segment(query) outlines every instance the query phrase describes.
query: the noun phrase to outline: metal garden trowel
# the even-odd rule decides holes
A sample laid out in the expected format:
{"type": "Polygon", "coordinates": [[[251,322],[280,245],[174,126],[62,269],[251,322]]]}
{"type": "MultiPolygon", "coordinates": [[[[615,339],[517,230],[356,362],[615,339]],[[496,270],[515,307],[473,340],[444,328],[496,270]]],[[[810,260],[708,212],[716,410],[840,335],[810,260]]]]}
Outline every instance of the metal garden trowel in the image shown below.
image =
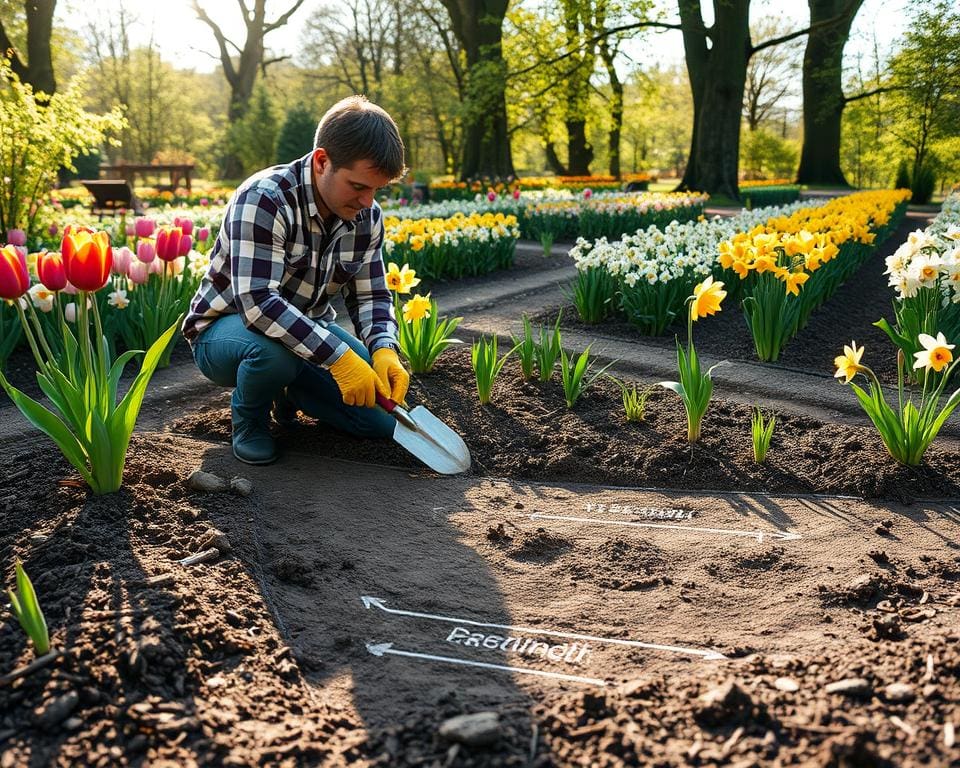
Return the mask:
{"type": "Polygon", "coordinates": [[[467,471],[471,465],[471,458],[468,448],[460,436],[423,406],[416,406],[410,412],[394,401],[384,397],[377,393],[377,403],[397,420],[392,438],[399,444],[433,470],[442,474],[455,474],[467,471]]]}

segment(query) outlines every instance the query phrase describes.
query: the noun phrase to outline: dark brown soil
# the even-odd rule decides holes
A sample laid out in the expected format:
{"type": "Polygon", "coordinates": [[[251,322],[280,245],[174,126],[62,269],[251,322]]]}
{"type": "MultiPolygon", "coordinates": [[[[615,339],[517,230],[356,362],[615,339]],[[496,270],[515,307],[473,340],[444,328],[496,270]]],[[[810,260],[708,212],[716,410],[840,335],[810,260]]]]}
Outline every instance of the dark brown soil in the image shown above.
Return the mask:
{"type": "MultiPolygon", "coordinates": [[[[517,362],[508,361],[495,385],[493,403],[480,407],[467,348],[445,352],[431,374],[415,377],[408,403],[423,404],[466,438],[476,474],[546,481],[566,481],[621,486],[796,493],[850,494],[868,498],[906,499],[960,496],[960,452],[933,444],[920,467],[910,468],[898,464],[887,453],[875,429],[826,423],[798,414],[779,414],[767,461],[761,466],[753,461],[749,407],[715,399],[706,414],[700,441],[692,446],[686,440],[686,416],[679,397],[657,387],[648,400],[646,418],[641,422],[626,423],[620,387],[604,377],[570,410],[566,407],[558,373],[547,383],[521,381],[517,362]]],[[[281,445],[351,460],[365,461],[369,456],[369,442],[336,434],[306,418],[280,437],[281,445]]],[[[174,428],[194,436],[228,442],[230,433],[229,399],[225,394],[219,406],[178,421],[174,428]]],[[[397,466],[419,466],[401,447],[388,443],[377,449],[378,462],[397,466]]]]}
{"type": "MultiPolygon", "coordinates": [[[[872,324],[882,318],[894,323],[893,299],[896,293],[887,284],[884,259],[903,243],[909,233],[927,225],[909,217],[891,235],[853,277],[849,280],[823,305],[811,314],[808,324],[787,345],[775,365],[788,369],[797,369],[830,375],[834,372],[834,358],[843,353],[843,346],[854,340],[866,350],[863,362],[871,367],[883,382],[895,385],[897,381],[896,348],[885,334],[872,324]]],[[[693,330],[697,350],[714,358],[755,361],[757,357],[751,335],[742,311],[730,305],[717,314],[699,321],[693,330]]],[[[669,327],[661,337],[641,336],[635,326],[614,317],[596,325],[583,324],[572,305],[566,305],[561,327],[579,330],[598,337],[640,339],[644,344],[673,349],[677,335],[686,342],[686,320],[669,327]]],[[[535,322],[552,324],[561,308],[557,306],[538,314],[535,322]]]]}
{"type": "MultiPolygon", "coordinates": [[[[5,466],[18,468],[0,480],[0,538],[8,584],[15,555],[23,558],[40,595],[60,660],[0,688],[2,765],[520,766],[749,765],[884,766],[951,765],[957,754],[946,742],[960,696],[958,524],[945,507],[877,509],[854,502],[767,498],[749,526],[790,525],[810,541],[771,543],[703,540],[603,526],[563,527],[532,515],[562,515],[609,497],[603,490],[428,477],[319,458],[308,445],[269,469],[241,467],[224,448],[170,434],[142,433],[134,438],[122,492],[96,499],[70,483],[68,468],[42,440],[0,449],[5,466]],[[583,671],[523,658],[520,666],[586,673],[607,683],[590,685],[371,655],[363,642],[389,639],[403,647],[496,661],[498,656],[442,642],[451,627],[393,620],[359,602],[361,594],[379,595],[395,607],[556,630],[719,650],[728,659],[715,662],[594,644],[593,661],[583,671]],[[450,743],[437,730],[447,717],[483,711],[500,718],[489,745],[450,743]],[[198,466],[228,478],[235,470],[255,479],[253,496],[189,491],[184,480],[198,466]],[[189,567],[176,562],[215,543],[221,548],[214,561],[189,567]],[[860,677],[847,694],[829,693],[825,685],[860,677]]],[[[701,525],[734,526],[746,508],[710,497],[643,495],[643,502],[688,508],[701,525]]],[[[20,629],[9,620],[0,627],[0,670],[17,669],[31,658],[20,629]]]]}
{"type": "MultiPolygon", "coordinates": [[[[38,435],[0,446],[0,561],[7,586],[18,556],[32,576],[61,659],[0,687],[0,768],[19,766],[573,766],[947,766],[960,764],[954,733],[960,728],[960,455],[953,444],[934,445],[921,468],[905,470],[888,457],[874,431],[781,414],[767,464],[752,462],[748,408],[719,400],[710,407],[699,444],[688,446],[682,405],[673,393],[655,391],[643,423],[624,422],[619,388],[604,378],[568,411],[558,381],[522,383],[515,361],[506,364],[489,407],[478,405],[467,349],[442,355],[433,374],[417,377],[409,395],[463,434],[473,455],[472,475],[450,478],[433,477],[392,442],[351,439],[305,419],[279,435],[285,455],[270,468],[240,466],[229,453],[229,392],[175,415],[168,430],[134,435],[121,492],[100,499],[87,494],[51,443],[38,435]],[[360,601],[376,595],[395,608],[548,632],[584,633],[602,638],[582,668],[451,644],[448,624],[390,616],[360,601]],[[597,683],[559,681],[517,673],[373,654],[368,643],[389,641],[399,649],[587,676],[597,683]],[[445,718],[483,711],[500,718],[488,744],[472,745],[440,736],[445,718]],[[194,492],[186,480],[198,467],[227,479],[237,474],[253,480],[253,494],[194,492]],[[727,659],[709,661],[662,651],[665,645],[717,651],[727,659]],[[195,566],[178,561],[213,547],[212,559],[195,566]],[[617,641],[646,641],[661,650],[622,648],[617,641]],[[883,503],[803,494],[857,494],[883,503]],[[847,679],[845,694],[825,689],[847,679]],[[682,521],[658,514],[684,509],[682,521]]],[[[33,656],[18,625],[7,619],[0,627],[0,675],[24,666],[33,656]]]]}

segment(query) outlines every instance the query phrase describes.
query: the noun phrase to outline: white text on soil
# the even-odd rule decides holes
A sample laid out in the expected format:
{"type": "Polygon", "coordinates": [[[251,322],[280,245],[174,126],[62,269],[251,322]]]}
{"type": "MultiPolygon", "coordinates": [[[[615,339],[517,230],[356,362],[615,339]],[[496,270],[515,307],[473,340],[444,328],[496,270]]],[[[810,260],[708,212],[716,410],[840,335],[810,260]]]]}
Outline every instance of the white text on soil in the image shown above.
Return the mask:
{"type": "Polygon", "coordinates": [[[528,638],[506,637],[495,635],[487,635],[458,626],[452,630],[446,640],[451,643],[460,644],[464,646],[514,652],[522,655],[535,656],[554,661],[578,664],[585,658],[590,651],[589,643],[561,643],[553,645],[528,638]]]}

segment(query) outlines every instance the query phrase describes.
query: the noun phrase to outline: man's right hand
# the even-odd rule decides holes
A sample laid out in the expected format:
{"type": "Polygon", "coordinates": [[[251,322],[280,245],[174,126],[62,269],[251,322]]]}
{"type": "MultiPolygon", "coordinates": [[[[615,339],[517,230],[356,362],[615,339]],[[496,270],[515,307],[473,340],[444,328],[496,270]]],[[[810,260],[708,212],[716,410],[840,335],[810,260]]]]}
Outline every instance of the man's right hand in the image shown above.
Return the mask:
{"type": "Polygon", "coordinates": [[[377,375],[372,367],[359,355],[350,348],[339,359],[329,366],[329,370],[341,392],[343,402],[347,405],[353,405],[367,407],[373,407],[376,403],[376,392],[389,399],[390,392],[377,375]]]}

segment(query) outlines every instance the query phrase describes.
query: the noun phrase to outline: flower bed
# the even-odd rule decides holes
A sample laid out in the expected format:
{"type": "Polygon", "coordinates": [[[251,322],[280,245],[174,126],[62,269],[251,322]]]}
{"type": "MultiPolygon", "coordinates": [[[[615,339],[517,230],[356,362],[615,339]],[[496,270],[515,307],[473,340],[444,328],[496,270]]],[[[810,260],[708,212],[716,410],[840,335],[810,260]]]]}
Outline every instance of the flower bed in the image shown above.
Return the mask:
{"type": "MultiPolygon", "coordinates": [[[[920,348],[918,341],[920,333],[933,337],[942,332],[949,341],[960,342],[960,193],[953,193],[944,201],[941,212],[924,231],[918,230],[911,234],[905,243],[886,259],[886,263],[890,286],[895,289],[895,319],[892,325],[884,319],[877,324],[904,354],[907,361],[912,361],[920,348]]],[[[909,374],[917,380],[923,381],[922,372],[916,374],[911,370],[909,374]]]]}
{"type": "Polygon", "coordinates": [[[752,331],[759,360],[776,361],[783,347],[806,323],[811,312],[829,298],[862,264],[898,225],[905,211],[909,194],[907,190],[887,190],[876,192],[862,192],[831,200],[823,205],[803,207],[786,216],[772,217],[766,224],[738,234],[720,244],[718,260],[724,279],[737,286],[747,320],[752,331]]]}
{"type": "Polygon", "coordinates": [[[745,183],[740,186],[740,196],[745,207],[750,208],[788,204],[799,200],[800,194],[800,186],[789,184],[770,184],[758,185],[745,183]]]}
{"type": "Polygon", "coordinates": [[[608,275],[614,280],[607,291],[596,300],[634,325],[644,334],[659,335],[679,313],[683,303],[695,284],[714,271],[719,243],[737,232],[749,229],[776,216],[789,214],[800,208],[799,203],[792,206],[746,211],[729,218],[716,217],[705,221],[671,222],[661,229],[654,226],[611,242],[605,237],[592,242],[582,237],[570,252],[581,274],[588,276],[608,275]]]}
{"type": "Polygon", "coordinates": [[[477,275],[508,267],[512,264],[519,231],[516,217],[499,213],[473,214],[468,215],[456,214],[448,218],[406,219],[389,216],[385,218],[384,258],[388,263],[407,264],[423,277],[430,279],[457,278],[468,275],[477,275]]]}
{"type": "MultiPolygon", "coordinates": [[[[636,325],[643,334],[661,334],[679,312],[693,285],[709,273],[726,283],[737,301],[752,292],[758,276],[765,272],[782,281],[780,292],[793,295],[823,263],[829,262],[844,244],[843,258],[806,287],[814,289],[798,303],[796,314],[778,341],[784,341],[805,323],[811,311],[862,263],[871,250],[870,244],[885,237],[904,210],[903,194],[870,193],[834,200],[747,211],[730,218],[695,223],[667,225],[662,232],[654,227],[614,242],[579,240],[571,253],[577,263],[583,295],[594,295],[594,304],[602,304],[636,325]],[[810,256],[804,267],[777,265],[775,254],[789,248],[791,260],[805,248],[810,256]],[[729,250],[743,248],[757,238],[759,247],[750,251],[753,269],[729,250]],[[820,234],[798,246],[791,238],[808,225],[820,234]],[[600,288],[593,289],[592,284],[605,282],[600,288]]],[[[584,312],[580,314],[602,319],[604,312],[584,312]]],[[[758,281],[768,285],[770,277],[758,281]]]]}

